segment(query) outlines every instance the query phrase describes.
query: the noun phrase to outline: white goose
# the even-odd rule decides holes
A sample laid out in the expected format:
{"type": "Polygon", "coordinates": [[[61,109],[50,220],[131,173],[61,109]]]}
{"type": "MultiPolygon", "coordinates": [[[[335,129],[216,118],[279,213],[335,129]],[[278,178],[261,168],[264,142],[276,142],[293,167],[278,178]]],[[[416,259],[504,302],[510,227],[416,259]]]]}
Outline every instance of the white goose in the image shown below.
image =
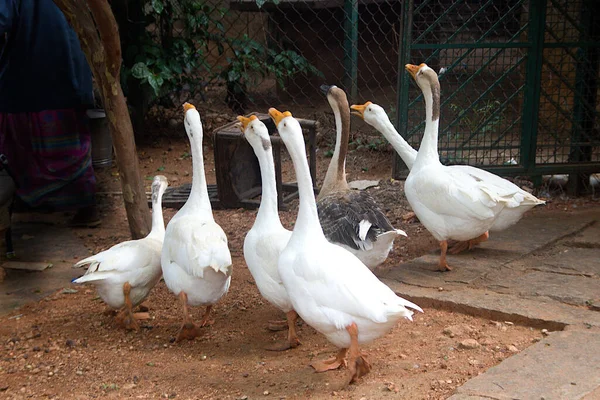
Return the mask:
{"type": "MultiPolygon", "coordinates": [[[[546,204],[541,200],[523,190],[513,183],[490,172],[474,167],[466,165],[452,165],[447,168],[467,174],[478,180],[483,181],[488,185],[493,186],[496,191],[504,196],[512,196],[512,201],[500,210],[489,230],[494,231],[501,231],[515,224],[523,217],[524,213],[537,205],[546,204]]],[[[417,150],[413,149],[396,130],[390,121],[384,109],[378,105],[367,101],[364,105],[352,105],[355,114],[362,118],[381,133],[394,148],[410,170],[415,162],[417,155],[417,150]]],[[[475,242],[466,241],[458,244],[452,248],[451,253],[457,253],[473,246],[475,242]]],[[[426,113],[439,115],[439,102],[426,102],[426,113]],[[437,112],[432,108],[437,107],[437,112]]],[[[438,126],[429,117],[426,121],[425,131],[437,130],[438,126]]]]}
{"type": "Polygon", "coordinates": [[[344,364],[349,349],[349,383],[370,371],[370,365],[360,353],[359,344],[374,340],[392,329],[400,318],[412,319],[412,312],[407,307],[422,311],[418,306],[399,297],[376,277],[357,257],[343,248],[327,241],[319,222],[301,127],[289,112],[282,113],[271,107],[269,114],[274,121],[291,157],[296,172],[299,194],[299,211],[292,235],[278,262],[279,273],[295,310],[305,322],[327,337],[329,341],[341,349],[335,358],[310,364],[316,371],[321,372],[337,368],[344,364]]]}
{"type": "Polygon", "coordinates": [[[345,165],[350,129],[350,112],[346,94],[343,90],[335,86],[322,85],[321,89],[326,95],[329,103],[334,113],[336,124],[336,140],[335,149],[317,199],[317,205],[320,223],[325,235],[329,241],[343,247],[353,253],[369,268],[373,269],[385,261],[393,245],[394,239],[401,235],[406,236],[406,232],[394,228],[384,213],[367,191],[351,190],[346,180],[345,165]]]}
{"type": "Polygon", "coordinates": [[[286,313],[287,318],[288,334],[287,342],[267,349],[281,351],[297,347],[300,343],[296,333],[295,326],[298,316],[294,310],[290,299],[279,275],[277,266],[279,257],[288,242],[292,232],[284,228],[280,221],[278,213],[275,170],[270,138],[267,128],[263,122],[254,115],[248,118],[237,116],[242,125],[241,129],[249,143],[253,148],[260,165],[262,184],[262,193],[260,206],[254,224],[246,236],[243,249],[246,263],[262,296],[279,309],[286,313]]]}
{"type": "Polygon", "coordinates": [[[418,66],[408,64],[406,68],[413,77],[423,92],[426,104],[426,112],[427,124],[421,146],[405,184],[405,195],[418,218],[440,243],[441,251],[439,267],[443,271],[451,269],[446,262],[447,240],[452,239],[462,242],[463,248],[470,248],[476,244],[487,240],[489,231],[504,209],[518,206],[523,203],[538,203],[536,197],[524,195],[522,189],[508,190],[507,185],[498,186],[495,179],[483,179],[470,173],[471,169],[448,167],[440,164],[437,146],[439,121],[440,87],[437,74],[425,64],[418,66]]]}
{"type": "Polygon", "coordinates": [[[167,225],[163,247],[161,261],[164,279],[167,286],[180,299],[183,309],[184,321],[176,340],[191,339],[198,335],[198,330],[188,312],[188,305],[195,306],[201,305],[207,307],[200,326],[208,324],[211,308],[229,289],[232,271],[232,262],[225,233],[218,224],[214,221],[206,181],[203,161],[202,146],[203,131],[199,113],[193,105],[185,102],[184,107],[185,115],[184,124],[191,146],[193,170],[192,188],[188,199],[185,204],[173,217],[167,225]]]}
{"type": "Polygon", "coordinates": [[[160,175],[154,177],[152,185],[152,228],[150,232],[145,238],[123,242],[116,245],[107,250],[77,262],[74,267],[90,266],[84,275],[72,282],[79,284],[90,283],[96,286],[99,295],[108,306],[114,309],[123,309],[122,314],[116,319],[127,329],[139,330],[139,326],[133,314],[132,309],[146,298],[151,290],[160,279],[162,273],[160,261],[161,250],[165,232],[161,203],[162,197],[168,185],[167,178],[160,175]]]}

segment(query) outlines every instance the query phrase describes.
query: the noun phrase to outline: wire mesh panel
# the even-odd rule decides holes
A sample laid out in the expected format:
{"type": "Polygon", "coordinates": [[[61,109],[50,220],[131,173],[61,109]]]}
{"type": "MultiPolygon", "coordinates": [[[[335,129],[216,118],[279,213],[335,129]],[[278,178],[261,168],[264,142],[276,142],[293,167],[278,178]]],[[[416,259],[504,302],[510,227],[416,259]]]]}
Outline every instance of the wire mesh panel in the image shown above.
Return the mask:
{"type": "MultiPolygon", "coordinates": [[[[139,16],[144,20],[155,19],[154,23],[145,23],[148,37],[155,46],[172,47],[179,38],[192,38],[173,53],[177,57],[191,47],[196,58],[193,72],[184,70],[181,76],[201,77],[200,87],[206,100],[226,99],[227,104],[237,113],[245,113],[266,105],[281,105],[300,104],[315,107],[328,107],[318,87],[324,83],[336,85],[345,89],[353,100],[369,98],[391,108],[395,108],[398,67],[399,23],[402,2],[392,0],[209,0],[139,0],[144,4],[145,16],[139,16]],[[153,7],[160,4],[158,13],[153,7]]],[[[155,87],[157,81],[162,82],[155,63],[148,66],[150,71],[138,69],[136,73],[155,87]]],[[[128,23],[132,19],[128,14],[124,20],[128,23]]],[[[180,85],[187,82],[175,82],[180,85]]]]}
{"type": "MultiPolygon", "coordinates": [[[[445,163],[478,165],[498,172],[538,176],[542,174],[576,171],[596,171],[600,169],[600,142],[598,92],[600,49],[600,3],[592,0],[506,0],[502,1],[482,0],[459,1],[441,0],[408,0],[404,11],[413,17],[406,20],[404,39],[408,48],[400,61],[415,63],[425,62],[436,70],[446,70],[440,77],[442,93],[439,143],[440,157],[445,163]]],[[[399,107],[402,111],[398,119],[399,131],[417,148],[423,135],[425,110],[421,92],[405,73],[400,79],[399,107]]],[[[402,175],[401,160],[395,174],[402,175]]]]}
{"type": "MultiPolygon", "coordinates": [[[[439,74],[441,89],[441,114],[439,138],[439,150],[442,161],[448,164],[497,165],[512,165],[521,162],[521,130],[523,123],[526,70],[529,42],[525,1],[461,1],[425,0],[414,5],[409,61],[416,64],[424,62],[437,71],[446,71],[439,74]]],[[[406,120],[399,122],[413,147],[418,147],[423,135],[425,121],[425,107],[423,97],[417,85],[413,82],[402,85],[406,95],[406,120]]],[[[405,82],[411,79],[406,75],[402,78],[405,82]]]]}
{"type": "Polygon", "coordinates": [[[547,4],[541,72],[539,115],[536,160],[537,164],[551,164],[572,163],[583,164],[600,162],[600,125],[598,96],[600,72],[600,7],[596,1],[584,0],[575,1],[557,0],[548,0],[547,4]]]}

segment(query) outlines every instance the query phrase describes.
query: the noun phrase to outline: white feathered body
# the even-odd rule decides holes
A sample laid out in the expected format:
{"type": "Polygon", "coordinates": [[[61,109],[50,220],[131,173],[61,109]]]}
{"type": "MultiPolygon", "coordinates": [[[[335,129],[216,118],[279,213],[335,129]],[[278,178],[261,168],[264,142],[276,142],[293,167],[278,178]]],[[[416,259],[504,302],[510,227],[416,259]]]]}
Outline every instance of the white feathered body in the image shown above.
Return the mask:
{"type": "Polygon", "coordinates": [[[501,214],[501,211],[515,203],[513,192],[500,190],[499,188],[460,170],[441,165],[437,160],[418,166],[414,166],[405,183],[405,194],[413,210],[421,222],[432,234],[439,241],[450,239],[465,241],[475,238],[490,230],[501,214]]]}
{"type": "Polygon", "coordinates": [[[292,310],[293,306],[281,279],[278,270],[278,261],[281,253],[286,246],[292,233],[292,232],[284,228],[278,220],[257,220],[255,224],[245,237],[244,246],[244,256],[247,265],[255,281],[259,291],[264,298],[279,309],[286,313],[292,310]]]}
{"type": "Polygon", "coordinates": [[[353,323],[357,324],[359,343],[367,343],[383,335],[393,328],[400,318],[412,319],[412,313],[407,307],[422,311],[418,306],[399,297],[388,287],[376,278],[374,274],[352,254],[341,247],[327,242],[322,236],[314,238],[292,238],[280,257],[279,264],[279,273],[292,301],[294,309],[302,319],[319,332],[326,336],[331,343],[341,348],[349,348],[351,339],[345,328],[353,323]]]}
{"type": "Polygon", "coordinates": [[[142,239],[129,241],[118,244],[105,251],[80,261],[73,266],[75,267],[90,266],[83,276],[73,281],[75,283],[93,283],[96,287],[98,294],[107,305],[114,309],[122,308],[125,302],[123,290],[123,286],[127,281],[131,286],[130,298],[134,306],[140,304],[148,295],[150,291],[160,279],[162,273],[161,266],[161,256],[162,240],[150,236],[142,239]]]}
{"type": "Polygon", "coordinates": [[[517,223],[527,211],[538,205],[546,203],[509,181],[490,172],[471,166],[456,165],[449,168],[460,171],[483,181],[487,185],[491,187],[500,195],[508,199],[505,207],[501,209],[489,231],[501,231],[517,223]]]}
{"type": "Polygon", "coordinates": [[[161,261],[164,279],[168,288],[177,296],[183,290],[187,295],[189,305],[193,306],[214,304],[227,293],[230,285],[232,269],[232,262],[225,233],[219,225],[209,216],[201,212],[197,213],[187,212],[182,208],[167,225],[162,251],[161,261]]]}
{"type": "Polygon", "coordinates": [[[371,270],[374,269],[385,261],[393,248],[393,244],[396,237],[401,236],[406,236],[405,232],[400,230],[391,231],[385,232],[377,236],[377,240],[373,242],[369,249],[355,249],[343,244],[337,243],[336,244],[342,247],[350,252],[354,255],[371,270]]]}
{"type": "MultiPolygon", "coordinates": [[[[497,194],[508,200],[504,207],[500,208],[493,223],[489,228],[490,231],[501,231],[517,223],[527,211],[538,205],[545,204],[545,202],[537,198],[508,180],[494,174],[488,171],[471,166],[465,165],[453,165],[447,167],[449,171],[456,171],[461,174],[468,175],[473,179],[482,181],[497,194]]],[[[407,166],[411,171],[416,160],[418,152],[397,132],[389,120],[386,113],[377,105],[376,113],[365,120],[382,133],[391,144],[407,166]]]]}

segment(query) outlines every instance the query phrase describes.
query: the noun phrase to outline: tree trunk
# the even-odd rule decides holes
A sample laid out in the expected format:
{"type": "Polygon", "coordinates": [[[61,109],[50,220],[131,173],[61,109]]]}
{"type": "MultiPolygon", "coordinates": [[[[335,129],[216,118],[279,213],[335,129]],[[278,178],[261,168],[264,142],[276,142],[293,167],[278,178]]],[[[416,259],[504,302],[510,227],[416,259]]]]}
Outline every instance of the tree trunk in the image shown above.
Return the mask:
{"type": "Polygon", "coordinates": [[[54,0],[78,35],[82,47],[97,83],[101,90],[103,102],[108,119],[110,130],[113,140],[124,200],[131,234],[134,239],[142,238],[149,233],[151,224],[144,187],[141,179],[132,126],[127,106],[120,83],[121,53],[120,41],[117,23],[107,0],[54,0]]]}

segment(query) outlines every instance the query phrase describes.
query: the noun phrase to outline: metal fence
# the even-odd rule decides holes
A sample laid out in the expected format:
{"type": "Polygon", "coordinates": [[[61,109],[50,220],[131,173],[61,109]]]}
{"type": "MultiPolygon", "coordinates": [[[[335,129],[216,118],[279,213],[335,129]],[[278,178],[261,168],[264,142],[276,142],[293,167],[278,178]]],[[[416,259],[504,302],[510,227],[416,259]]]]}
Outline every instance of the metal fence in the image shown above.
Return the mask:
{"type": "MultiPolygon", "coordinates": [[[[544,174],[600,171],[600,126],[598,96],[600,49],[600,5],[594,0],[553,0],[459,1],[425,0],[404,2],[405,27],[400,63],[423,60],[434,68],[445,68],[446,72],[439,78],[442,88],[442,115],[440,137],[440,151],[442,159],[449,163],[465,163],[483,166],[500,173],[538,177],[544,174]]],[[[400,112],[397,122],[401,132],[415,147],[422,138],[424,114],[422,97],[406,75],[401,75],[398,101],[400,112]]],[[[397,172],[403,167],[399,162],[397,172]]]]}
{"type": "MultiPolygon", "coordinates": [[[[369,100],[382,105],[394,120],[399,131],[414,147],[418,147],[423,133],[425,116],[424,103],[417,87],[404,70],[404,64],[425,62],[435,69],[446,68],[440,76],[442,103],[439,146],[442,160],[449,164],[468,163],[506,174],[539,177],[544,174],[600,171],[600,125],[598,96],[600,73],[600,2],[593,0],[208,0],[203,2],[220,18],[216,28],[224,36],[243,46],[236,50],[233,45],[224,48],[221,42],[208,40],[205,51],[207,58],[204,96],[230,99],[231,78],[245,81],[243,91],[248,95],[238,111],[254,111],[268,105],[303,106],[324,109],[328,106],[317,88],[323,83],[336,84],[347,90],[351,101],[362,102],[369,100]],[[260,55],[258,64],[252,52],[260,55]],[[237,68],[232,75],[223,74],[233,69],[237,68]],[[243,79],[235,75],[244,71],[243,79]]],[[[398,157],[394,174],[402,176],[402,164],[398,157]]]]}

